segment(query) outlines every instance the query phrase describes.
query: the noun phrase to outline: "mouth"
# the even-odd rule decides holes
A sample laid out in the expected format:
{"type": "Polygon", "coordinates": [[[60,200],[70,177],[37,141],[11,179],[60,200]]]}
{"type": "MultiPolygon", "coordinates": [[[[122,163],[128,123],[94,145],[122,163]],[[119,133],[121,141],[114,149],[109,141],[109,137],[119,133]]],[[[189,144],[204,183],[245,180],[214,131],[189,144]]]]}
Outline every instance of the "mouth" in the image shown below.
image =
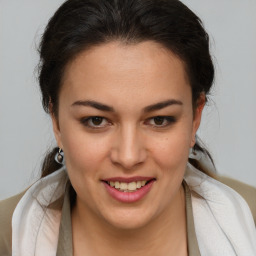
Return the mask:
{"type": "Polygon", "coordinates": [[[151,179],[149,180],[141,180],[129,182],[115,181],[103,181],[107,184],[113,188],[121,192],[131,192],[129,193],[135,192],[147,185],[151,182],[155,181],[157,179],[151,179]]]}
{"type": "Polygon", "coordinates": [[[148,177],[144,177],[124,178],[117,177],[115,178],[108,179],[106,180],[102,180],[103,184],[104,184],[106,189],[110,196],[119,201],[125,203],[130,203],[135,202],[141,199],[148,194],[157,178],[148,177]]]}

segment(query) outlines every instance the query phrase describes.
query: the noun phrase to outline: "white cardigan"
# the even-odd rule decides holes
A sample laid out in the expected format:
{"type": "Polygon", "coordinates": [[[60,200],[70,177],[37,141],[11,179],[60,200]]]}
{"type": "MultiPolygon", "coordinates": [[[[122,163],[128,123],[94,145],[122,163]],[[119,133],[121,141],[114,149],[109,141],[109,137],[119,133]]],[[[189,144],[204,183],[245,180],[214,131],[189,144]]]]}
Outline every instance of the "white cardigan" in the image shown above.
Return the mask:
{"type": "MultiPolygon", "coordinates": [[[[201,255],[204,256],[256,256],[256,232],[253,219],[248,206],[242,197],[232,189],[206,175],[189,164],[184,178],[187,183],[192,193],[192,204],[196,235],[201,255]]],[[[12,222],[13,233],[12,240],[12,256],[52,256],[56,255],[58,240],[59,228],[61,217],[61,207],[51,207],[51,204],[63,197],[68,177],[64,167],[54,173],[38,181],[27,191],[18,204],[14,212],[12,222]]]]}

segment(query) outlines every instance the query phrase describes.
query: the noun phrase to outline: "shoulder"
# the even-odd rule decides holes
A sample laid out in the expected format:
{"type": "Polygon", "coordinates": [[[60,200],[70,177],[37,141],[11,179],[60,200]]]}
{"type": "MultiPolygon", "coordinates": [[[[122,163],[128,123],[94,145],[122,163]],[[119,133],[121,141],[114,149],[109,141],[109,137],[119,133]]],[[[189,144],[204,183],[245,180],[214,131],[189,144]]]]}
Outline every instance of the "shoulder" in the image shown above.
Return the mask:
{"type": "Polygon", "coordinates": [[[254,219],[255,225],[256,223],[256,188],[252,186],[246,184],[228,177],[218,177],[218,180],[224,184],[230,187],[242,196],[246,201],[252,213],[254,219]]]}
{"type": "Polygon", "coordinates": [[[25,191],[17,195],[4,200],[0,201],[0,255],[11,255],[11,250],[12,230],[11,224],[12,222],[12,216],[15,209],[18,203],[22,197],[25,193],[25,191]]]}
{"type": "Polygon", "coordinates": [[[195,227],[202,246],[207,249],[211,248],[213,252],[217,247],[220,251],[227,249],[231,252],[241,252],[241,255],[254,255],[253,253],[256,249],[256,239],[255,224],[250,210],[248,205],[241,195],[233,189],[217,180],[210,177],[189,165],[189,167],[185,178],[191,191],[192,205],[195,227]],[[216,238],[214,239],[204,235],[210,232],[216,238]]]}
{"type": "Polygon", "coordinates": [[[207,212],[220,217],[220,222],[225,224],[222,215],[229,216],[225,223],[229,223],[233,225],[238,222],[244,221],[244,225],[251,229],[253,226],[255,231],[255,224],[253,218],[252,213],[248,205],[247,201],[252,202],[251,205],[255,205],[255,195],[254,188],[239,182],[231,182],[232,186],[223,182],[219,181],[222,179],[216,179],[212,178],[198,170],[192,165],[188,165],[187,171],[185,177],[186,181],[191,189],[195,196],[193,197],[197,203],[197,207],[202,207],[209,210],[207,212]],[[239,184],[239,190],[231,187],[235,185],[239,184]],[[241,194],[243,193],[246,194],[247,202],[241,194]],[[237,220],[239,216],[241,220],[237,220]],[[253,201],[254,196],[254,203],[253,201]]]}

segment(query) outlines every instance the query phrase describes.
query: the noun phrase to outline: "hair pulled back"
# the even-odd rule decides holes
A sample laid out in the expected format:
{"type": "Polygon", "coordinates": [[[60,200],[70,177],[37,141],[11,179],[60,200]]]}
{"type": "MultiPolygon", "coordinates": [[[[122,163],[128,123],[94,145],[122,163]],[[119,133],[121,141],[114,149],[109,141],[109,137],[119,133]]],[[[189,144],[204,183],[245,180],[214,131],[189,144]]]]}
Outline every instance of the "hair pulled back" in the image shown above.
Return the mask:
{"type": "MultiPolygon", "coordinates": [[[[214,69],[211,57],[209,51],[209,40],[208,35],[204,29],[201,21],[191,10],[178,0],[68,0],[63,3],[50,20],[43,35],[39,50],[40,55],[39,76],[39,83],[42,95],[42,103],[45,111],[58,117],[58,97],[62,82],[66,66],[80,53],[85,50],[98,45],[113,41],[120,41],[125,44],[134,44],[150,40],[159,43],[174,53],[184,62],[186,70],[187,76],[190,82],[194,108],[201,93],[208,94],[213,82],[214,76],[214,69]]],[[[61,166],[54,161],[54,157],[57,152],[57,147],[47,155],[43,164],[42,177],[47,175],[53,172],[61,166]]],[[[197,143],[196,149],[203,150],[197,143]]]]}

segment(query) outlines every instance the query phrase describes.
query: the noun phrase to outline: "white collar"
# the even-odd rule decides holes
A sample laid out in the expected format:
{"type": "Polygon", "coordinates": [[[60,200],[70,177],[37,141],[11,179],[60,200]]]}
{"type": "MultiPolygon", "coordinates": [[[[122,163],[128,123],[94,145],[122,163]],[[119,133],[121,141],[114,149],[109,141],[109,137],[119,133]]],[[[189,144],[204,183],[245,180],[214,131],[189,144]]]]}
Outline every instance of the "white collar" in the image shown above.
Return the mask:
{"type": "Polygon", "coordinates": [[[201,255],[213,256],[217,255],[242,256],[256,256],[256,233],[255,226],[252,215],[248,206],[244,199],[239,194],[229,187],[221,183],[198,170],[189,163],[188,166],[185,177],[184,177],[192,192],[192,201],[195,229],[201,255]]]}

